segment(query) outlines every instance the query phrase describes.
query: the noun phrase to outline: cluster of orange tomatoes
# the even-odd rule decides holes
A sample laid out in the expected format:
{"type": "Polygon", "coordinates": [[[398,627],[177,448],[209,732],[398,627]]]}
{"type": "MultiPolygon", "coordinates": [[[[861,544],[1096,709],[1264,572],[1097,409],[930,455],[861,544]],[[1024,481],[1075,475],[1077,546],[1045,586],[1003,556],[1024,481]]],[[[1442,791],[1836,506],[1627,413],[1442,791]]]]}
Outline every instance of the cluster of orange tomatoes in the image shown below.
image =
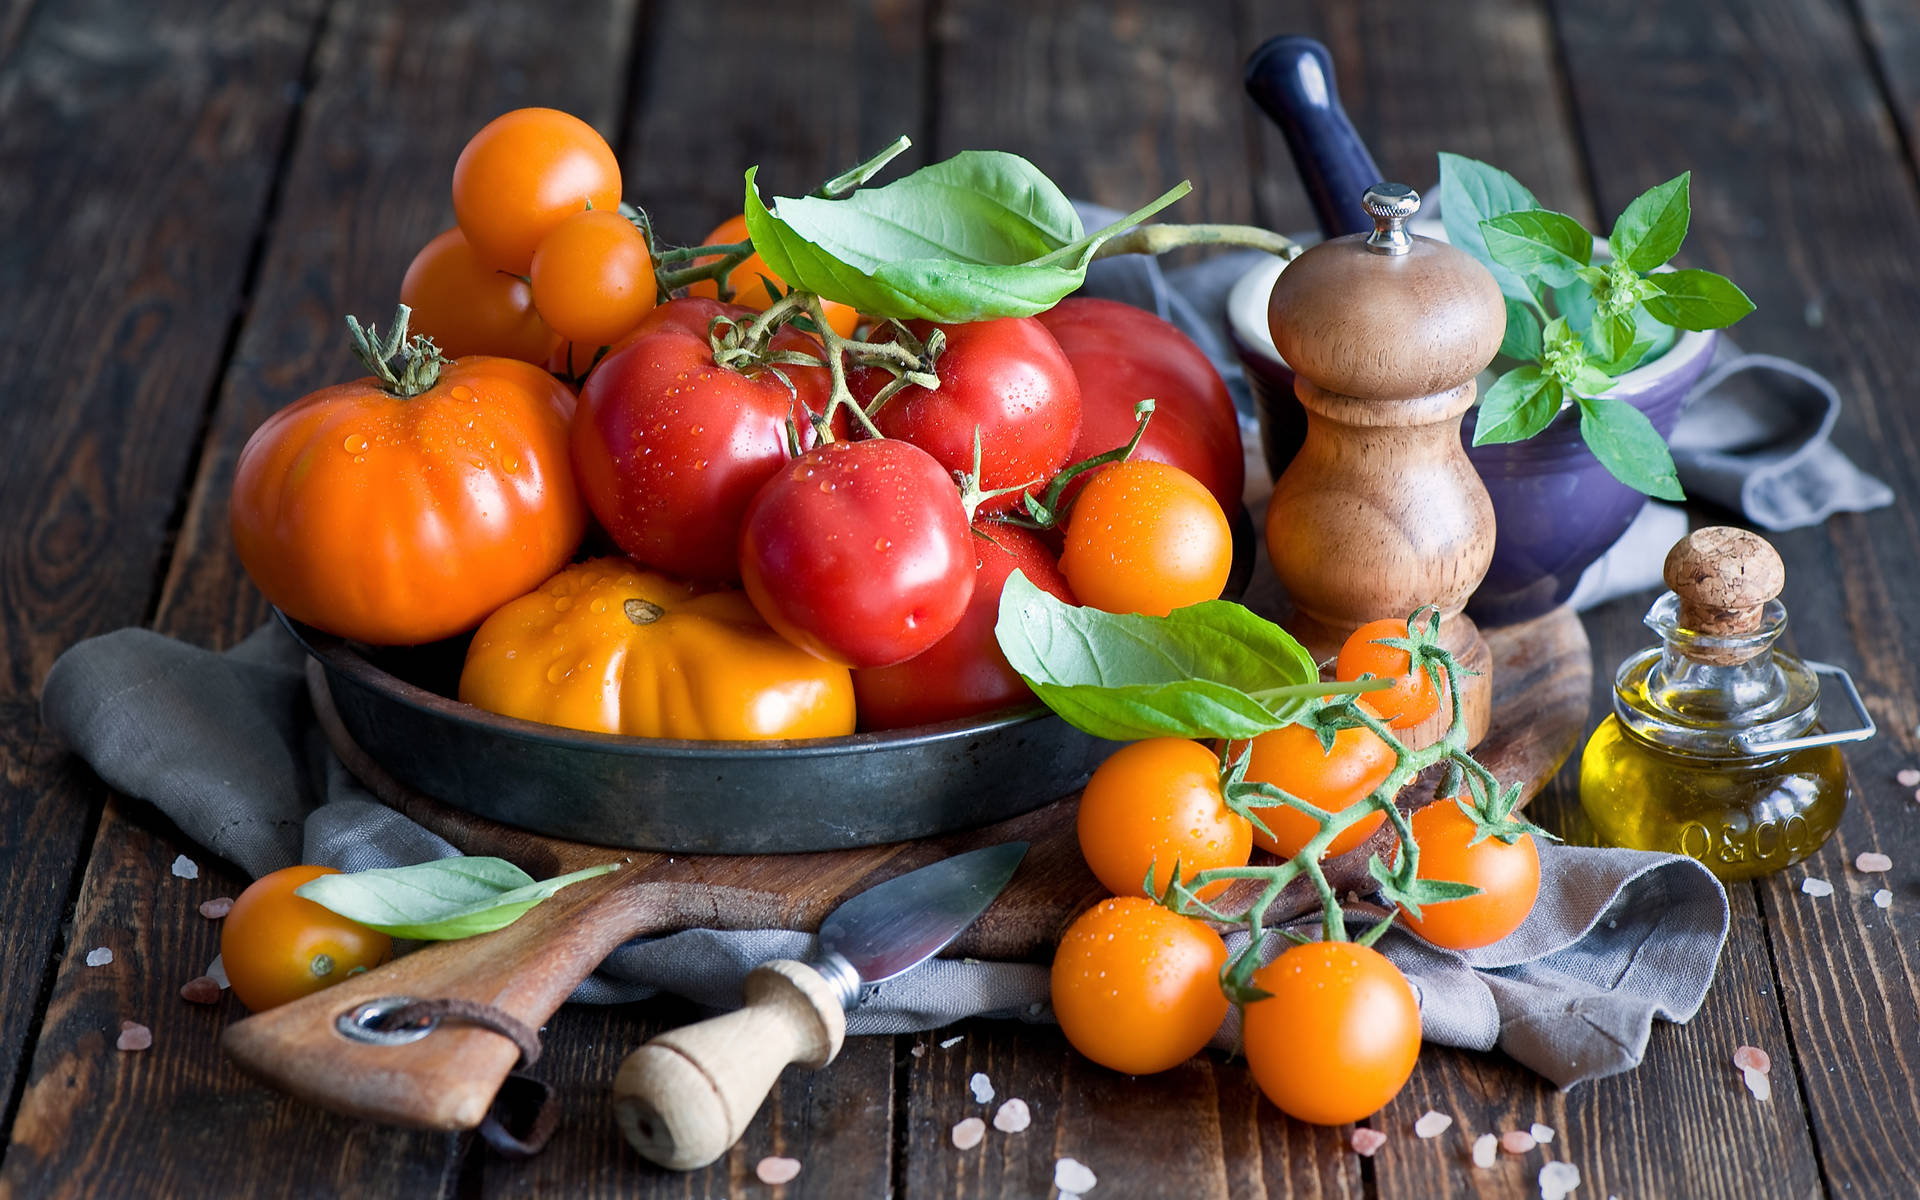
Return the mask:
{"type": "MultiPolygon", "coordinates": [[[[1079,845],[1092,872],[1115,897],[1081,914],[1063,935],[1051,972],[1055,1014],[1073,1046],[1098,1063],[1133,1075],[1167,1070],[1200,1051],[1219,1030],[1231,1003],[1221,984],[1229,953],[1218,931],[1199,919],[1178,914],[1142,893],[1151,868],[1161,889],[1176,870],[1183,884],[1205,869],[1246,867],[1256,846],[1283,859],[1302,853],[1321,827],[1305,814],[1281,805],[1256,810],[1271,834],[1258,830],[1224,801],[1221,753],[1194,740],[1159,738],[1129,744],[1102,763],[1086,788],[1078,815],[1079,845]]],[[[1302,1119],[1329,1125],[1357,1120],[1385,1105],[1410,1076],[1421,1042],[1419,1005],[1406,978],[1383,954],[1351,941],[1320,941],[1290,947],[1252,975],[1252,985],[1268,995],[1245,1005],[1241,1044],[1257,1083],[1280,1109],[1302,1119]]],[[[1414,932],[1436,946],[1461,950],[1490,945],[1516,930],[1532,908],[1539,888],[1539,855],[1530,835],[1485,838],[1455,798],[1441,798],[1411,815],[1421,878],[1470,884],[1479,894],[1399,913],[1414,932]]],[[[1360,803],[1387,779],[1396,761],[1392,747],[1368,728],[1342,729],[1326,749],[1305,726],[1296,723],[1253,738],[1245,774],[1333,815],[1360,803]]],[[[1382,642],[1407,635],[1406,623],[1389,619],[1365,624],[1344,643],[1335,668],[1339,680],[1384,679],[1392,684],[1356,702],[1395,730],[1418,726],[1447,704],[1446,691],[1403,650],[1382,642]]],[[[1377,811],[1344,828],[1322,852],[1328,858],[1357,847],[1386,821],[1377,811]]],[[[1220,879],[1196,889],[1202,901],[1218,896],[1229,884],[1220,879]]],[[[1245,745],[1224,748],[1236,758],[1245,745]]]]}
{"type": "Polygon", "coordinates": [[[372,376],[314,393],[267,419],[241,453],[232,499],[232,528],[243,564],[268,598],[296,620],[366,644],[416,644],[474,632],[460,696],[495,712],[584,729],[666,738],[818,737],[964,717],[1032,701],[993,639],[1001,586],[1015,569],[1057,597],[1114,611],[1156,613],[1220,595],[1232,559],[1226,510],[1237,511],[1244,470],[1236,415],[1222,380],[1196,345],[1159,317],[1115,302],[1072,297],[1041,315],[949,324],[877,321],[814,296],[804,319],[772,323],[770,307],[801,305],[746,242],[742,217],[722,221],[702,246],[663,250],[643,214],[623,205],[619,161],[591,126],[554,109],[522,109],[495,119],[466,144],[452,175],[454,225],[418,252],[400,288],[408,329],[355,330],[372,376]],[[1124,446],[1136,431],[1136,403],[1156,401],[1133,455],[1076,478],[1052,518],[1031,505],[1068,466],[1124,446]]]}

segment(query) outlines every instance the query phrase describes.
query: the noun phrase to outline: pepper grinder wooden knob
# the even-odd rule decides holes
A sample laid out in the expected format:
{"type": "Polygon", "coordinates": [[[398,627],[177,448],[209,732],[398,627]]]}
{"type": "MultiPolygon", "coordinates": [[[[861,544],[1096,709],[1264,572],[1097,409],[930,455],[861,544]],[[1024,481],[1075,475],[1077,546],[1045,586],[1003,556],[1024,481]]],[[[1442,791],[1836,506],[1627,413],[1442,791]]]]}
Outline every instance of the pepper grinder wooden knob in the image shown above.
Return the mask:
{"type": "MultiPolygon", "coordinates": [[[[1746,530],[1715,526],[1693,531],[1673,546],[1664,562],[1663,579],[1679,600],[1679,623],[1684,629],[1718,638],[1736,638],[1756,632],[1766,621],[1766,606],[1782,592],[1785,580],[1785,567],[1776,550],[1764,539],[1746,530]]],[[[1765,642],[1747,646],[1716,647],[1696,644],[1689,647],[1687,656],[1701,662],[1724,666],[1736,665],[1767,650],[1765,642]]]]}
{"type": "MultiPolygon", "coordinates": [[[[1302,449],[1276,484],[1265,522],[1271,561],[1295,609],[1285,625],[1323,662],[1361,624],[1435,604],[1443,615],[1442,644],[1477,674],[1462,682],[1462,699],[1471,744],[1483,738],[1491,719],[1491,653],[1463,607],[1491,564],[1495,522],[1490,499],[1461,442],[1459,423],[1476,398],[1475,376],[1491,362],[1505,333],[1505,309],[1498,286],[1484,267],[1460,250],[1404,229],[1421,204],[1417,192],[1403,184],[1380,183],[1363,196],[1376,230],[1329,240],[1307,251],[1282,271],[1269,300],[1269,321],[1276,348],[1296,373],[1296,394],[1307,414],[1307,433],[1302,449]]],[[[1411,745],[1430,744],[1446,729],[1444,711],[1408,733],[1411,745]]]]}

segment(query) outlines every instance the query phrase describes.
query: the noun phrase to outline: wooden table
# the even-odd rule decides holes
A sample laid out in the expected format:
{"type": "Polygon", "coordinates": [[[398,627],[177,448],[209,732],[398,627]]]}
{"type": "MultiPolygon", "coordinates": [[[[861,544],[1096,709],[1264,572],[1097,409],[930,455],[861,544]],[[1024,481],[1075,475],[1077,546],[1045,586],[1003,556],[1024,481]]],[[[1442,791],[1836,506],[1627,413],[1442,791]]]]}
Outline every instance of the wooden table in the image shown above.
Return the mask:
{"type": "MultiPolygon", "coordinates": [[[[665,1175],[630,1154],[608,1120],[604,1089],[625,1050],[688,1013],[673,1003],[563,1010],[538,1071],[561,1089],[566,1124],[542,1157],[507,1163],[472,1140],[355,1124],[309,1110],[240,1078],[217,1054],[216,1034],[239,1010],[187,1007],[176,990],[216,954],[217,930],[194,906],[244,884],[137,803],[115,796],[39,725],[36,691],[54,655],[79,638],[136,623],[203,644],[231,645],[266,615],[228,545],[225,502],[237,448],[268,412],[350,372],[339,315],[386,316],[412,250],[448,223],[447,177],[461,142],[485,120],[518,104],[553,104],[595,121],[621,152],[629,188],[671,236],[690,239],[739,207],[741,169],[757,161],[772,192],[802,190],[906,130],[916,163],[974,146],[1026,153],[1073,194],[1128,207],[1184,176],[1196,185],[1176,218],[1310,225],[1285,149],[1240,93],[1239,63],[1266,35],[1310,31],[1332,46],[1350,110],[1389,175],[1426,185],[1442,147],[1504,164],[1560,210],[1609,221],[1641,188],[1692,167],[1696,214],[1688,261],[1733,275],[1759,303],[1739,339],[1830,373],[1849,400],[1836,441],[1906,498],[1920,486],[1915,118],[1920,115],[1920,12],[1891,0],[1739,0],[1379,4],[868,0],[826,20],[835,3],[770,7],[741,0],[586,0],[566,5],[450,0],[0,0],[0,382],[0,897],[0,1097],[8,1130],[0,1195],[766,1195],[752,1165],[775,1152],[806,1164],[785,1195],[828,1197],[1046,1196],[1057,1156],[1077,1156],[1101,1177],[1095,1197],[1534,1195],[1542,1153],[1475,1171],[1462,1134],[1547,1123],[1584,1178],[1578,1198],[1920,1195],[1919,811],[1893,774],[1920,757],[1920,528],[1910,504],[1781,536],[1795,650],[1852,669],[1883,733],[1851,754],[1859,789],[1844,826],[1806,872],[1834,881],[1832,898],[1801,895],[1798,872],[1730,889],[1733,924],[1714,991],[1689,1027],[1659,1026],[1639,1070],[1562,1094],[1500,1056],[1428,1048],[1410,1085],[1374,1122],[1392,1141],[1370,1161],[1348,1151],[1347,1132],[1291,1122],[1260,1098],[1242,1064],[1206,1055],[1156,1079],[1124,1079],[1077,1059],[1054,1029],[978,1021],[930,1035],[856,1039],[829,1071],[790,1075],[736,1152],[703,1175],[665,1175]],[[1033,1107],[1034,1127],[961,1154],[947,1140],[976,1070],[1033,1107]],[[1744,1042],[1773,1054],[1773,1101],[1751,1099],[1728,1058],[1744,1042]],[[154,1027],[149,1053],[112,1049],[122,1018],[154,1027]],[[1411,1123],[1431,1107],[1459,1122],[1444,1138],[1416,1141],[1411,1123]],[[1894,857],[1884,881],[1849,867],[1865,849],[1894,857]],[[182,850],[203,862],[197,882],[168,874],[182,850]],[[86,949],[114,947],[112,967],[84,967],[86,949]],[[1890,913],[1867,899],[1883,883],[1895,891],[1890,913]]],[[[1646,639],[1642,596],[1591,612],[1598,719],[1613,664],[1646,639]]],[[[1566,772],[1537,808],[1550,825],[1575,807],[1566,772]]]]}

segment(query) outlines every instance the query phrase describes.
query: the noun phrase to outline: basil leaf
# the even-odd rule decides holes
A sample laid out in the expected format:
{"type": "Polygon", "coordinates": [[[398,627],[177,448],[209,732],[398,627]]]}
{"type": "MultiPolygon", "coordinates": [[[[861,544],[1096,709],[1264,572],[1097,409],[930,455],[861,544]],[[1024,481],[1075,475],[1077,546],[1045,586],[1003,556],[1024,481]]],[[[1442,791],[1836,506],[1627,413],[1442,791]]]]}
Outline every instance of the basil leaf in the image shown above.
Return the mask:
{"type": "Polygon", "coordinates": [[[744,211],[750,238],[770,269],[792,287],[812,291],[873,316],[953,323],[1041,313],[1082,284],[1088,262],[1104,241],[1147,218],[1191,189],[1184,183],[1143,208],[1089,237],[1067,197],[1032,162],[1000,151],[966,151],[881,187],[858,189],[843,198],[781,197],[770,212],[758,196],[755,167],[746,173],[744,211]]]}
{"type": "Polygon", "coordinates": [[[1495,260],[1489,251],[1480,227],[1483,220],[1513,212],[1541,208],[1535,196],[1511,175],[1488,164],[1456,154],[1439,153],[1439,197],[1442,223],[1451,244],[1466,251],[1489,268],[1504,295],[1522,301],[1533,297],[1527,284],[1515,273],[1495,260]]]}
{"type": "Polygon", "coordinates": [[[1726,328],[1753,311],[1754,305],[1741,289],[1724,277],[1712,272],[1698,269],[1686,269],[1649,276],[1648,280],[1659,288],[1661,294],[1647,299],[1644,306],[1655,318],[1680,329],[1699,331],[1726,328]]]}
{"type": "Polygon", "coordinates": [[[1538,362],[1541,357],[1541,322],[1531,306],[1508,297],[1505,301],[1506,327],[1499,353],[1508,358],[1522,362],[1538,362]]]}
{"type": "Polygon", "coordinates": [[[1665,263],[1676,254],[1687,233],[1690,220],[1690,171],[1644,192],[1626,207],[1617,221],[1608,241],[1614,257],[1635,271],[1644,274],[1665,263]]]}
{"type": "Polygon", "coordinates": [[[1499,444],[1521,441],[1534,436],[1551,423],[1563,402],[1563,389],[1559,380],[1546,374],[1538,366],[1523,366],[1501,376],[1481,400],[1472,445],[1499,444]]]}
{"type": "Polygon", "coordinates": [[[1597,318],[1592,326],[1590,340],[1598,360],[1602,362],[1615,361],[1625,356],[1635,343],[1637,331],[1631,312],[1606,314],[1597,318]]]}
{"type": "Polygon", "coordinates": [[[1591,261],[1592,241],[1585,229],[1572,217],[1548,210],[1532,210],[1505,214],[1482,221],[1480,227],[1490,253],[1495,260],[1521,274],[1535,276],[1549,287],[1565,287],[1577,279],[1579,270],[1591,261]]]}
{"type": "Polygon", "coordinates": [[[1581,396],[1576,398],[1581,411],[1581,433],[1588,447],[1615,478],[1645,494],[1674,501],[1685,499],[1668,447],[1645,415],[1621,399],[1581,396]]]}
{"type": "Polygon", "coordinates": [[[1577,279],[1568,285],[1551,289],[1553,308],[1567,321],[1570,328],[1584,337],[1591,331],[1598,305],[1592,286],[1583,279],[1577,279]]]}
{"type": "Polygon", "coordinates": [[[1130,740],[1154,736],[1246,738],[1282,726],[1305,712],[1307,699],[1327,694],[1341,685],[1321,684],[1313,657],[1282,629],[1229,601],[1210,601],[1180,609],[1165,617],[1118,615],[1060,602],[1017,572],[1008,579],[1001,599],[996,635],[1003,654],[1044,703],[1076,727],[1105,739],[1130,740]]]}
{"type": "Polygon", "coordinates": [[[611,872],[622,864],[608,863],[539,882],[506,860],[489,857],[452,857],[405,867],[322,875],[300,886],[294,893],[344,917],[395,937],[418,940],[455,940],[493,931],[509,925],[540,902],[573,883],[611,872]]]}

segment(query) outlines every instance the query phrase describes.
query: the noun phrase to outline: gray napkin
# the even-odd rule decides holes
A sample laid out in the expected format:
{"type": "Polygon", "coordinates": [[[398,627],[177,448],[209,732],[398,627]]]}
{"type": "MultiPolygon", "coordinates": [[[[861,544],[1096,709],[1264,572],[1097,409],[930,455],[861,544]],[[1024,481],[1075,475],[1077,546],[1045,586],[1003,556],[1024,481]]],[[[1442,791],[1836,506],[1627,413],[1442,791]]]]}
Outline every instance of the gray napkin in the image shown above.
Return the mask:
{"type": "MultiPolygon", "coordinates": [[[[299,861],[353,869],[406,864],[455,854],[453,846],[373,799],[329,751],[309,707],[300,648],[275,624],[226,653],[207,651],[144,630],[125,629],[80,643],[59,657],[43,687],[44,718],[112,787],[160,808],[190,838],[256,876],[299,861]]],[[[1494,947],[1464,955],[1439,951],[1396,929],[1380,945],[1407,973],[1421,996],[1424,1033],[1430,1041],[1485,1050],[1497,1046],[1562,1087],[1638,1064],[1655,1018],[1684,1023],[1697,1010],[1715,970],[1729,912],[1718,881],[1691,859],[1650,853],[1542,847],[1542,893],[1524,928],[1494,947]]],[[[738,1004],[742,977],[759,961],[807,954],[811,936],[793,931],[727,932],[697,930],[625,944],[574,994],[577,1002],[634,1001],[664,990],[719,1008],[738,1004]]],[[[1048,1021],[1048,969],[1036,964],[939,960],[874,992],[848,1019],[852,1034],[932,1029],[975,1014],[1048,1021]]],[[[1229,1024],[1215,1041],[1230,1047],[1237,1032],[1229,1024]]]]}

